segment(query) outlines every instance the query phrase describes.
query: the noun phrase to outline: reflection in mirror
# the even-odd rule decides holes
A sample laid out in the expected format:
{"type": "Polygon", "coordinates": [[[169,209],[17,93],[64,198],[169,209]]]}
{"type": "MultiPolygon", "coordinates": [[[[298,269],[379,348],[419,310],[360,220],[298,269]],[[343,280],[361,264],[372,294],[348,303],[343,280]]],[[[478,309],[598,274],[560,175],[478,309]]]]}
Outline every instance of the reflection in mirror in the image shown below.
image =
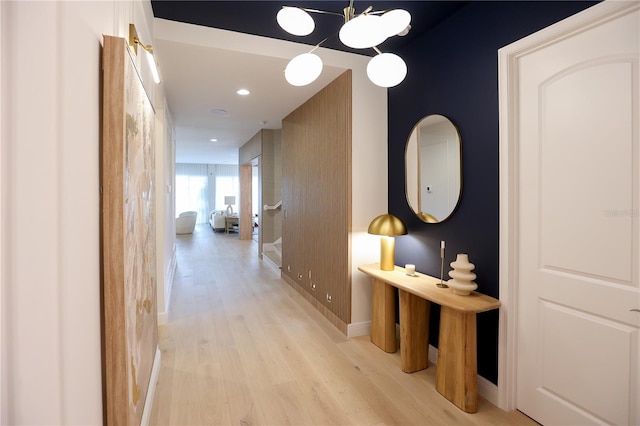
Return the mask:
{"type": "Polygon", "coordinates": [[[450,120],[441,115],[429,115],[417,123],[412,130],[407,143],[405,159],[406,181],[406,196],[410,206],[418,217],[426,223],[438,223],[448,218],[454,211],[459,201],[461,190],[461,146],[459,132],[450,120]]]}

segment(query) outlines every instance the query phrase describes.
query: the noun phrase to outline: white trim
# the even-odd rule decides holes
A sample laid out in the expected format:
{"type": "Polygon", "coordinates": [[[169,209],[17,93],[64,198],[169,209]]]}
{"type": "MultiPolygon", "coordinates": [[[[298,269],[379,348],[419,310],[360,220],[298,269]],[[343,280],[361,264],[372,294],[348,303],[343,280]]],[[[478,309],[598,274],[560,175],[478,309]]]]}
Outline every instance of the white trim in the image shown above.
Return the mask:
{"type": "Polygon", "coordinates": [[[428,348],[428,357],[429,361],[433,363],[435,365],[437,365],[438,355],[438,348],[434,347],[433,345],[429,345],[428,348]]]}
{"type": "Polygon", "coordinates": [[[371,333],[371,321],[363,321],[365,322],[353,323],[347,325],[347,337],[351,338],[356,337],[370,335],[371,333]]]}
{"type": "Polygon", "coordinates": [[[509,144],[514,141],[516,132],[512,127],[514,110],[516,103],[511,72],[515,59],[511,57],[511,45],[498,50],[499,62],[498,76],[499,80],[499,192],[500,196],[499,209],[499,290],[501,305],[499,313],[498,366],[498,407],[506,411],[515,410],[516,342],[517,309],[512,308],[517,305],[517,228],[514,223],[518,213],[517,208],[517,173],[514,169],[517,164],[516,144],[509,144]]]}
{"type": "MultiPolygon", "coordinates": [[[[499,395],[498,386],[487,379],[478,375],[477,377],[478,395],[482,397],[492,404],[498,406],[499,395]]],[[[371,321],[361,323],[348,325],[348,338],[366,335],[370,335],[371,325],[371,321]]],[[[438,349],[432,345],[428,345],[428,361],[437,367],[438,355],[438,349]]],[[[400,337],[399,324],[396,323],[396,335],[400,337]]]]}
{"type": "Polygon", "coordinates": [[[481,376],[477,376],[478,395],[482,397],[493,405],[498,406],[499,400],[498,386],[481,376]]]}
{"type": "Polygon", "coordinates": [[[640,2],[606,0],[498,50],[499,80],[499,147],[500,199],[499,284],[501,306],[499,324],[497,406],[507,412],[517,409],[517,314],[519,277],[518,264],[519,227],[518,218],[518,193],[519,161],[517,136],[518,132],[517,124],[514,118],[518,116],[517,106],[520,100],[517,93],[520,57],[562,39],[583,31],[599,23],[640,8],[640,2]]]}
{"type": "MultiPolygon", "coordinates": [[[[2,106],[3,102],[2,93],[2,67],[0,66],[0,245],[0,338],[0,424],[8,424],[8,410],[4,403],[4,393],[5,385],[2,378],[3,376],[4,364],[3,357],[5,344],[3,335],[4,321],[4,315],[2,307],[4,297],[4,251],[3,246],[4,236],[3,229],[4,231],[3,212],[5,203],[4,199],[5,185],[3,182],[3,176],[4,170],[2,165],[3,159],[3,153],[5,145],[3,134],[3,110],[2,106]]],[[[2,36],[4,28],[2,24],[2,19],[4,4],[0,2],[0,65],[4,60],[2,49],[2,36]]]]}
{"type": "Polygon", "coordinates": [[[177,266],[176,247],[174,243],[171,260],[170,261],[165,274],[165,296],[164,311],[158,313],[158,325],[166,325],[168,322],[168,313],[170,305],[170,299],[173,282],[175,275],[175,273],[177,266]]]}
{"type": "Polygon", "coordinates": [[[161,363],[161,353],[158,347],[156,351],[154,359],[147,392],[144,405],[143,410],[141,421],[141,426],[145,426],[149,425],[150,418],[153,406],[153,402],[156,388],[160,371],[161,363]]]}
{"type": "Polygon", "coordinates": [[[279,272],[281,271],[281,267],[278,265],[272,260],[267,256],[264,256],[262,252],[261,255],[261,260],[269,266],[272,267],[275,271],[279,272]]]}
{"type": "MultiPolygon", "coordinates": [[[[493,383],[484,377],[477,375],[477,385],[478,395],[482,397],[492,404],[498,406],[498,386],[493,383]]],[[[433,345],[429,345],[428,350],[428,357],[430,362],[437,366],[438,354],[438,348],[434,347],[433,345]]]]}
{"type": "MultiPolygon", "coordinates": [[[[168,290],[165,291],[166,296],[170,296],[177,266],[176,246],[174,242],[172,249],[171,257],[165,278],[168,285],[168,290]]],[[[167,309],[170,302],[166,301],[167,309]]]]}

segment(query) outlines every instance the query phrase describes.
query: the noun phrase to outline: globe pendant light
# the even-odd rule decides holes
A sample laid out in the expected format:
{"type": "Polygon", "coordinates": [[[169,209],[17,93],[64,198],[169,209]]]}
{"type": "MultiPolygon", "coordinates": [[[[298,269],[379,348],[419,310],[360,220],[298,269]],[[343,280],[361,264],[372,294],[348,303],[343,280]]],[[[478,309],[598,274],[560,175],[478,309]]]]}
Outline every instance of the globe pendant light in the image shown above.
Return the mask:
{"type": "Polygon", "coordinates": [[[339,37],[342,43],[350,47],[357,49],[370,48],[379,45],[388,38],[383,26],[382,17],[374,15],[368,14],[358,16],[350,20],[343,25],[339,32],[339,37]]]}
{"type": "Polygon", "coordinates": [[[367,74],[370,80],[375,84],[381,87],[392,87],[397,85],[403,81],[407,73],[407,67],[404,61],[399,56],[392,53],[380,53],[369,61],[367,68],[367,74]]]}
{"type": "Polygon", "coordinates": [[[395,9],[384,13],[381,17],[381,22],[387,37],[391,37],[397,35],[405,35],[402,33],[410,28],[411,16],[408,11],[401,9],[395,9]]]}
{"type": "Polygon", "coordinates": [[[292,86],[304,86],[309,84],[316,80],[322,71],[323,65],[322,60],[316,55],[312,53],[304,53],[293,58],[288,64],[285,70],[285,78],[292,86]]]}
{"type": "Polygon", "coordinates": [[[279,25],[286,31],[291,34],[299,36],[305,36],[311,34],[315,28],[315,22],[309,13],[302,9],[295,7],[283,7],[277,14],[276,18],[279,25]]]}
{"type": "MultiPolygon", "coordinates": [[[[309,12],[334,15],[341,17],[344,23],[339,31],[339,38],[344,45],[356,49],[372,48],[379,54],[371,59],[367,67],[367,73],[371,81],[375,84],[382,87],[392,87],[403,81],[407,73],[407,67],[404,61],[399,56],[389,53],[383,53],[376,47],[382,43],[388,38],[398,35],[402,36],[406,35],[411,27],[411,15],[407,10],[397,9],[386,11],[373,11],[370,5],[357,16],[351,0],[341,13],[304,8],[285,6],[277,13],[277,21],[281,28],[291,34],[299,36],[309,35],[315,28],[315,24],[309,12]]],[[[322,60],[316,55],[312,53],[329,38],[325,38],[308,53],[298,55],[289,62],[284,73],[286,80],[294,86],[302,86],[310,84],[318,78],[323,68],[322,60]]]]}

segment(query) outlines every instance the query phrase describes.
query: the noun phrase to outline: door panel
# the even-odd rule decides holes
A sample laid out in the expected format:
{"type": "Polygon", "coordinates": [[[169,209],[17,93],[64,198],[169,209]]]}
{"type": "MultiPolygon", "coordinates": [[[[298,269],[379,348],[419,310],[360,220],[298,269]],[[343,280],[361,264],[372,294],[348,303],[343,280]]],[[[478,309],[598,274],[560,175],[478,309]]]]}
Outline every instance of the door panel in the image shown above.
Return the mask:
{"type": "Polygon", "coordinates": [[[626,424],[631,402],[629,398],[603,398],[602,395],[620,395],[620,387],[630,389],[634,384],[625,368],[601,368],[604,364],[631,366],[634,342],[638,336],[637,329],[629,326],[559,304],[542,300],[539,304],[541,347],[541,377],[538,391],[551,400],[550,409],[556,404],[567,405],[568,411],[578,411],[578,415],[570,423],[581,422],[581,416],[589,417],[589,413],[598,413],[598,417],[605,419],[615,424],[626,424]]]}
{"type": "Polygon", "coordinates": [[[640,307],[639,264],[640,147],[638,142],[639,92],[638,64],[640,13],[636,7],[548,42],[543,48],[532,50],[518,59],[517,147],[519,156],[518,332],[517,407],[543,424],[637,424],[640,420],[638,411],[640,355],[639,346],[640,315],[629,310],[640,307]]]}
{"type": "Polygon", "coordinates": [[[633,133],[631,104],[633,91],[633,63],[630,58],[610,58],[605,64],[595,61],[580,65],[540,85],[540,148],[541,172],[540,202],[545,214],[541,216],[541,243],[542,265],[568,271],[575,271],[592,276],[599,276],[627,283],[631,283],[632,261],[632,250],[610,250],[616,246],[632,248],[632,216],[628,215],[615,218],[606,212],[616,211],[631,212],[633,199],[633,133]]]}

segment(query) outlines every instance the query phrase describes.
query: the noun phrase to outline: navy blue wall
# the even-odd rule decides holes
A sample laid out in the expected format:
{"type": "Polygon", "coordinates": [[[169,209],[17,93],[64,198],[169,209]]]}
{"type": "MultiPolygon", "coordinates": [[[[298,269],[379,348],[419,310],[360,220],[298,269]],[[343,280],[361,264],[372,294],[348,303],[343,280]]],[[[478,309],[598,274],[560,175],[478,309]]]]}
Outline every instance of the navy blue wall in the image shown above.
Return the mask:
{"type": "MultiPolygon", "coordinates": [[[[389,212],[398,216],[407,224],[409,235],[396,238],[396,264],[415,263],[418,271],[435,276],[440,275],[440,240],[446,240],[445,278],[457,253],[468,253],[471,262],[476,265],[478,291],[498,298],[499,207],[498,70],[498,49],[598,2],[568,1],[524,2],[520,1],[472,2],[434,29],[420,37],[399,53],[407,63],[409,72],[403,84],[389,90],[389,212]],[[449,219],[439,224],[425,224],[415,217],[405,199],[405,143],[412,128],[424,115],[441,114],[447,117],[458,127],[462,141],[463,185],[461,199],[457,209],[449,219]]],[[[478,374],[497,384],[498,310],[478,315],[478,374]]],[[[431,317],[430,342],[437,347],[439,309],[434,306],[431,317]]]]}

